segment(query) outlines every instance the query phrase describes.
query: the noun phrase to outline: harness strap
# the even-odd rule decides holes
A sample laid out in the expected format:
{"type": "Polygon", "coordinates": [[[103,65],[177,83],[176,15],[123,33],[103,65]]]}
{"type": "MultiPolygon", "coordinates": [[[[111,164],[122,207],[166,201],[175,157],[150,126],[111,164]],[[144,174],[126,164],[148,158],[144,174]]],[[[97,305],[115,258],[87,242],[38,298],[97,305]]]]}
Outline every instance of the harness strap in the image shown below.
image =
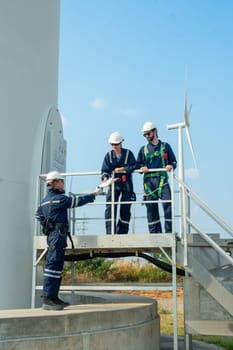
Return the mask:
{"type": "Polygon", "coordinates": [[[128,158],[129,154],[129,151],[128,148],[126,154],[124,164],[127,165],[128,158]]]}
{"type": "MultiPolygon", "coordinates": [[[[144,180],[148,178],[156,177],[160,177],[160,180],[158,188],[154,191],[152,191],[146,183],[144,183],[144,187],[147,192],[154,198],[161,198],[162,189],[166,180],[167,180],[168,176],[166,172],[153,172],[144,174],[144,180]],[[154,194],[156,190],[157,194],[154,194]]],[[[148,160],[151,164],[153,158],[156,157],[160,156],[162,164],[163,169],[166,165],[165,158],[165,144],[166,143],[162,142],[159,151],[156,151],[152,153],[149,153],[148,150],[147,145],[144,146],[144,153],[146,160],[147,161],[148,160]]]]}
{"type": "Polygon", "coordinates": [[[160,156],[162,163],[162,165],[163,169],[166,165],[165,158],[165,154],[167,160],[167,152],[165,152],[165,143],[163,142],[161,142],[160,149],[161,150],[150,153],[148,151],[147,145],[144,146],[144,154],[147,162],[147,159],[151,164],[153,158],[156,157],[160,156]]]}
{"type": "Polygon", "coordinates": [[[109,160],[111,164],[112,162],[112,153],[113,152],[109,151],[109,160]]]}
{"type": "MultiPolygon", "coordinates": [[[[124,162],[124,165],[127,165],[129,154],[129,149],[127,149],[124,162]]],[[[109,151],[109,160],[112,165],[113,160],[112,162],[112,152],[114,151],[109,151]]]]}
{"type": "Polygon", "coordinates": [[[72,237],[70,232],[68,230],[67,235],[71,243],[72,250],[73,248],[74,250],[74,245],[72,237]]]}
{"type": "Polygon", "coordinates": [[[166,177],[162,176],[161,176],[158,188],[154,190],[150,190],[152,189],[146,184],[148,183],[144,183],[144,187],[145,191],[155,199],[161,198],[162,189],[165,183],[166,179],[166,177]]]}
{"type": "Polygon", "coordinates": [[[165,177],[163,176],[161,176],[159,185],[158,190],[158,197],[161,198],[162,189],[164,185],[165,181],[165,177]]]}
{"type": "Polygon", "coordinates": [[[149,186],[145,183],[144,182],[144,187],[145,191],[155,199],[157,199],[157,194],[154,192],[157,192],[157,189],[153,191],[151,190],[149,186]]]}
{"type": "Polygon", "coordinates": [[[159,176],[163,177],[162,176],[166,179],[167,179],[167,173],[165,172],[149,172],[144,174],[144,179],[155,177],[161,177],[159,176]]]}

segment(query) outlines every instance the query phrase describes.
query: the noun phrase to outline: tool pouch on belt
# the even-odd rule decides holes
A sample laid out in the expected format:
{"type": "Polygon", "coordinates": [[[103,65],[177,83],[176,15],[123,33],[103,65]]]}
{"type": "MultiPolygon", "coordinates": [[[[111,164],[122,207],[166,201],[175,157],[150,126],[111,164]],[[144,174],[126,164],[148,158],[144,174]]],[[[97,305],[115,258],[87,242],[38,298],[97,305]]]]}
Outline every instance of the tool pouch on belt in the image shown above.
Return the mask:
{"type": "Polygon", "coordinates": [[[47,218],[44,222],[42,226],[42,233],[47,236],[53,231],[55,226],[53,222],[52,222],[50,218],[47,218]]]}
{"type": "Polygon", "coordinates": [[[71,245],[72,249],[74,249],[74,245],[72,237],[68,229],[68,226],[66,224],[58,223],[55,226],[55,230],[59,232],[62,235],[67,235],[71,243],[71,245]]]}

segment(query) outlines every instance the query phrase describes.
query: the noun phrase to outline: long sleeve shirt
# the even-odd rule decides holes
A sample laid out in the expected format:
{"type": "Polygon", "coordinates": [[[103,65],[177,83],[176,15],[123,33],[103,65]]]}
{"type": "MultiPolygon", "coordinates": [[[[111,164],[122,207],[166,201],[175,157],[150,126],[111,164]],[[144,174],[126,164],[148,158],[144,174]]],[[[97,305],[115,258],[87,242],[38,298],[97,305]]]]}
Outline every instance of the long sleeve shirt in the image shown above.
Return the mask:
{"type": "Polygon", "coordinates": [[[49,217],[52,221],[56,223],[60,223],[68,226],[68,208],[72,208],[84,205],[88,203],[94,202],[95,198],[95,194],[90,194],[77,197],[75,196],[68,196],[57,189],[49,189],[48,193],[42,201],[36,212],[36,217],[42,225],[44,220],[49,217]]]}

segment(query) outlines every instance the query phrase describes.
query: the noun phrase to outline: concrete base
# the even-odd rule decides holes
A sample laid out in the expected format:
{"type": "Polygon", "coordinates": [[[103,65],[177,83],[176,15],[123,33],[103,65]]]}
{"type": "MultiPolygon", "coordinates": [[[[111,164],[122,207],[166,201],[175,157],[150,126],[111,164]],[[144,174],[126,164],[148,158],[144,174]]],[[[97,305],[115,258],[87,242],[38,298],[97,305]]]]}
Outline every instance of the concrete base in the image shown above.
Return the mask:
{"type": "MultiPolygon", "coordinates": [[[[0,311],[0,349],[3,350],[42,350],[63,350],[67,349],[72,350],[118,350],[124,348],[128,350],[160,350],[160,321],[157,312],[157,304],[155,300],[136,296],[105,293],[86,293],[88,302],[94,301],[97,303],[91,304],[73,305],[61,311],[45,311],[39,308],[33,309],[8,310],[0,311]]],[[[85,300],[85,292],[78,296],[83,301],[85,300]]]]}

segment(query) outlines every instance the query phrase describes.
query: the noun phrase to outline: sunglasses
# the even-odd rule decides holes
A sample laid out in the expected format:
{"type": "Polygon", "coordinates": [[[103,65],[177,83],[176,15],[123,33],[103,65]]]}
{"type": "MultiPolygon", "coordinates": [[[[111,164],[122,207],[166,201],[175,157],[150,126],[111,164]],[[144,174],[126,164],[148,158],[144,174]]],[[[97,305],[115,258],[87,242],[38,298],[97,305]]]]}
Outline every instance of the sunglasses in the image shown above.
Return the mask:
{"type": "Polygon", "coordinates": [[[122,143],[116,143],[118,144],[114,143],[111,143],[111,146],[118,146],[122,143]]]}
{"type": "Polygon", "coordinates": [[[146,137],[150,135],[151,133],[151,131],[144,133],[143,136],[146,137]]]}

